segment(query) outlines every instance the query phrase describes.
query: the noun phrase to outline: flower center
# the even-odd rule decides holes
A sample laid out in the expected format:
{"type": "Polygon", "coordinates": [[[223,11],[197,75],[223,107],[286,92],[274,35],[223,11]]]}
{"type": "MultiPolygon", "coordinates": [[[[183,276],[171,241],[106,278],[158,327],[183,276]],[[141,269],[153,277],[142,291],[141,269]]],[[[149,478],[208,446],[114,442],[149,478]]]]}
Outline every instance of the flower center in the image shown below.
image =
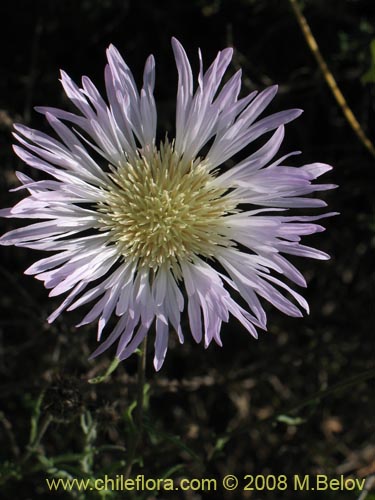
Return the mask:
{"type": "Polygon", "coordinates": [[[98,204],[98,209],[101,213],[100,223],[103,230],[110,230],[110,237],[124,257],[137,260],[139,266],[147,266],[155,270],[165,264],[177,271],[177,263],[183,259],[191,260],[195,253],[207,258],[214,255],[216,245],[229,246],[231,241],[225,236],[225,215],[234,211],[235,204],[224,195],[226,190],[213,185],[214,176],[209,173],[208,164],[198,158],[189,162],[181,159],[167,140],[158,151],[155,147],[148,155],[141,155],[134,161],[127,163],[109,173],[111,181],[105,201],[98,204]]]}

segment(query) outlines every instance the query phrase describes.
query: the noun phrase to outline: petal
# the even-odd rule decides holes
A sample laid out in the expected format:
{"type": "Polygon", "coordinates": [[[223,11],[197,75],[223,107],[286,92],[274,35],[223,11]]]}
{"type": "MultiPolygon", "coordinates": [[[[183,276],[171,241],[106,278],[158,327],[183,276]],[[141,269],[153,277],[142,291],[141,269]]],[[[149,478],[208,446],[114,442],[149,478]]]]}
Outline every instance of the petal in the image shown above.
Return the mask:
{"type": "Polygon", "coordinates": [[[168,345],[169,331],[168,325],[158,319],[156,321],[156,330],[155,347],[154,366],[156,371],[159,371],[163,364],[166,354],[168,345]]]}

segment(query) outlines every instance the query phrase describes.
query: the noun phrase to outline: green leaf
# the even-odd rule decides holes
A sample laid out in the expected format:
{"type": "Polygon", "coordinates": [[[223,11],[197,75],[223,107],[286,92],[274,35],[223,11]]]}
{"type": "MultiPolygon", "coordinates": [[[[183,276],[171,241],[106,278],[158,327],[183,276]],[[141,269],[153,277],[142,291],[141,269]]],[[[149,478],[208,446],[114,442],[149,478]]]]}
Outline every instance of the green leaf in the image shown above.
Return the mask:
{"type": "Polygon", "coordinates": [[[98,384],[103,382],[107,380],[110,375],[114,372],[120,363],[120,361],[116,356],[114,359],[103,375],[92,378],[87,381],[91,384],[98,384]]]}
{"type": "Polygon", "coordinates": [[[120,461],[112,462],[108,467],[104,467],[103,472],[108,475],[111,476],[115,475],[118,471],[124,471],[124,470],[126,466],[126,461],[124,460],[118,460],[120,461]]]}
{"type": "Polygon", "coordinates": [[[183,464],[176,464],[168,469],[168,470],[161,475],[161,479],[168,479],[172,477],[175,473],[184,469],[185,469],[185,465],[183,464]]]}
{"type": "Polygon", "coordinates": [[[180,436],[167,433],[161,431],[157,429],[148,423],[144,422],[144,426],[149,435],[151,439],[154,437],[162,438],[163,440],[168,441],[175,445],[182,450],[186,452],[198,462],[202,462],[201,458],[189,447],[181,440],[180,436]]]}
{"type": "Polygon", "coordinates": [[[375,83],[375,39],[373,39],[370,44],[371,60],[371,64],[369,70],[361,77],[362,83],[375,83]]]}
{"type": "Polygon", "coordinates": [[[22,472],[20,469],[19,465],[9,461],[5,461],[5,462],[0,464],[0,484],[5,484],[7,480],[11,479],[12,478],[17,480],[21,480],[23,476],[22,477],[22,472]]]}
{"type": "Polygon", "coordinates": [[[31,424],[29,441],[29,445],[31,445],[36,442],[37,436],[38,426],[41,413],[41,406],[44,396],[44,391],[42,391],[39,396],[37,400],[35,402],[33,408],[33,412],[31,418],[31,424]]]}
{"type": "Polygon", "coordinates": [[[125,412],[124,414],[124,418],[131,428],[132,429],[136,428],[135,427],[133,416],[133,412],[137,405],[137,401],[133,401],[129,406],[125,412]]]}
{"type": "Polygon", "coordinates": [[[284,423],[287,425],[293,426],[297,426],[302,424],[306,422],[306,419],[304,419],[300,417],[293,417],[286,415],[282,414],[277,416],[276,421],[284,423]]]}

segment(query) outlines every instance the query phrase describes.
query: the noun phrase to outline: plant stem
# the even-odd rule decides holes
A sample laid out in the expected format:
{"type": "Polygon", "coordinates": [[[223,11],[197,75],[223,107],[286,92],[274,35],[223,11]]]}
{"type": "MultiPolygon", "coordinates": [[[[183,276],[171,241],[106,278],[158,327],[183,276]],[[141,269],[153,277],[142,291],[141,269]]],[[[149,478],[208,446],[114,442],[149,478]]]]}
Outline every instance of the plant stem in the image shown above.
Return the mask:
{"type": "Polygon", "coordinates": [[[37,449],[43,437],[49,426],[52,422],[53,421],[53,417],[51,414],[47,413],[43,420],[38,434],[33,441],[28,444],[27,450],[23,457],[21,461],[21,463],[26,463],[33,454],[37,449]]]}
{"type": "Polygon", "coordinates": [[[135,411],[134,426],[134,432],[132,436],[129,448],[129,452],[124,476],[127,480],[131,474],[136,452],[142,440],[143,430],[143,414],[144,392],[145,382],[146,362],[147,340],[147,335],[141,345],[138,361],[137,380],[137,403],[135,411]]]}
{"type": "Polygon", "coordinates": [[[143,430],[143,413],[144,393],[145,381],[146,363],[147,335],[142,344],[138,362],[138,371],[137,378],[138,376],[137,393],[137,404],[135,418],[136,425],[139,430],[138,435],[138,441],[140,442],[142,438],[143,430]]]}
{"type": "MultiPolygon", "coordinates": [[[[320,401],[325,398],[342,390],[346,390],[350,388],[375,377],[375,368],[370,368],[330,386],[326,389],[317,391],[296,404],[283,410],[276,415],[272,414],[261,422],[263,423],[270,422],[276,422],[278,417],[281,415],[293,415],[301,409],[309,405],[320,401]]],[[[248,423],[232,431],[229,431],[221,437],[231,437],[250,432],[249,431],[249,423],[248,423]]]]}

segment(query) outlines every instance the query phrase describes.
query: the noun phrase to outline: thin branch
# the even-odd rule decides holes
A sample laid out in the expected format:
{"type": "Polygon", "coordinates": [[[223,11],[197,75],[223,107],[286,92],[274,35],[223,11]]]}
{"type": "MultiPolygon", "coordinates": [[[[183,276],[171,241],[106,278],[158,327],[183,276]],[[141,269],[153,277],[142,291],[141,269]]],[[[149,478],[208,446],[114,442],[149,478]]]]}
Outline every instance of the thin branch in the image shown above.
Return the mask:
{"type": "Polygon", "coordinates": [[[366,478],[365,486],[357,500],[364,500],[368,495],[370,491],[375,484],[375,475],[371,475],[366,478]]]}
{"type": "Polygon", "coordinates": [[[339,391],[344,390],[375,377],[375,368],[371,368],[352,376],[347,378],[323,390],[320,390],[310,395],[298,403],[280,413],[288,415],[295,413],[301,409],[311,404],[339,391]]]}
{"type": "MultiPolygon", "coordinates": [[[[312,404],[315,404],[325,398],[339,391],[348,389],[370,379],[375,377],[375,368],[371,368],[347,378],[323,390],[320,390],[310,395],[301,401],[288,408],[286,408],[275,415],[273,414],[263,420],[262,423],[269,421],[277,422],[280,416],[283,415],[289,416],[294,414],[303,408],[312,404]]],[[[232,431],[228,431],[223,435],[232,437],[238,435],[249,432],[249,423],[247,423],[232,431]]]]}
{"type": "Polygon", "coordinates": [[[294,13],[307,43],[316,60],[323,75],[334,96],[344,115],[357,136],[370,153],[375,157],[375,147],[366,135],[364,131],[348,105],[345,98],[340,90],[334,77],[323,57],[320,51],[317,43],[312,33],[307,21],[300,8],[297,0],[289,0],[294,13]]]}

